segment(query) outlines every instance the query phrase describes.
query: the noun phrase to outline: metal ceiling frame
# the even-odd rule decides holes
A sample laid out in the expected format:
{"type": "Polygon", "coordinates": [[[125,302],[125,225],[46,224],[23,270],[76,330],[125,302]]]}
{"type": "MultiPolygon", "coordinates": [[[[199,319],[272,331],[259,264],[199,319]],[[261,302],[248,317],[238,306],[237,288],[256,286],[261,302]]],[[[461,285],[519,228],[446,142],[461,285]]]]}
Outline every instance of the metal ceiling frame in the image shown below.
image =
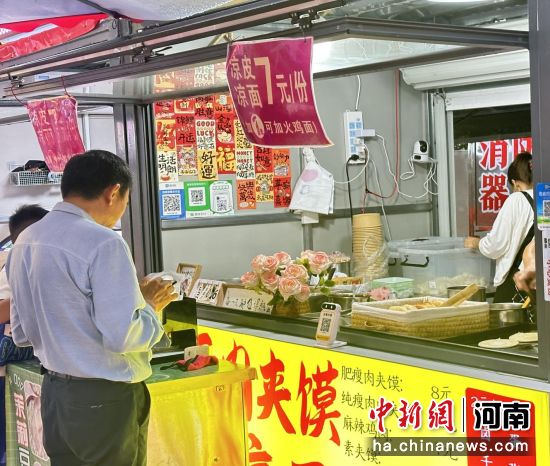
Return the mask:
{"type": "Polygon", "coordinates": [[[75,60],[82,64],[126,56],[133,56],[135,61],[143,61],[152,54],[153,50],[175,44],[217,35],[220,31],[229,32],[289,18],[294,13],[305,14],[309,11],[320,11],[343,5],[345,0],[260,0],[253,2],[226,8],[180,21],[142,30],[136,33],[107,42],[58,54],[55,48],[50,49],[50,55],[35,58],[32,54],[0,63],[0,80],[10,79],[14,77],[20,78],[46,71],[51,71],[71,66],[75,60]]]}
{"type": "MultiPolygon", "coordinates": [[[[404,41],[449,44],[464,47],[459,49],[430,54],[421,55],[355,67],[350,71],[342,69],[321,73],[315,77],[325,78],[350,74],[371,72],[429,63],[439,61],[454,60],[495,53],[527,48],[529,41],[527,32],[465,27],[451,27],[434,24],[428,24],[358,18],[344,18],[316,23],[308,32],[317,41],[333,40],[350,37],[387,40],[396,38],[404,41]]],[[[109,82],[149,75],[168,70],[224,61],[228,43],[216,45],[165,56],[158,56],[142,63],[131,62],[109,67],[69,75],[63,78],[66,87],[75,87],[102,82],[109,82]]],[[[25,84],[12,90],[18,97],[51,92],[63,89],[63,83],[60,77],[48,80],[25,84]]],[[[295,28],[291,30],[249,38],[249,40],[282,37],[300,37],[302,33],[301,29],[295,28]]],[[[4,90],[4,97],[12,97],[11,90],[4,90]]],[[[147,98],[141,101],[147,103],[155,100],[147,98]]],[[[184,90],[178,97],[186,95],[184,90]]],[[[191,94],[198,90],[190,90],[191,94]]]]}

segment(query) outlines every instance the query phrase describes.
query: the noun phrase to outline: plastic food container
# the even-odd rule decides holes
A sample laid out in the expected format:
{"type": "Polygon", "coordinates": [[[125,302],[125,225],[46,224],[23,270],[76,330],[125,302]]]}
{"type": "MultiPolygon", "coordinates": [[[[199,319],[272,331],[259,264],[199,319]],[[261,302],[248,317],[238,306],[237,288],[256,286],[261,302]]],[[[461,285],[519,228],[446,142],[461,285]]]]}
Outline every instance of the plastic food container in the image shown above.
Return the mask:
{"type": "Polygon", "coordinates": [[[403,258],[399,251],[400,249],[421,248],[427,247],[435,245],[446,244],[456,245],[463,248],[465,238],[459,237],[435,237],[424,237],[413,239],[396,240],[388,242],[387,245],[389,253],[389,266],[388,270],[391,277],[402,277],[403,273],[401,265],[403,258]]]}
{"type": "Polygon", "coordinates": [[[407,298],[412,296],[414,292],[414,280],[409,278],[393,277],[388,278],[377,279],[372,282],[372,289],[376,289],[384,287],[388,288],[394,292],[397,298],[407,298]]]}
{"type": "Polygon", "coordinates": [[[397,250],[401,258],[402,277],[414,279],[414,294],[424,296],[434,296],[443,297],[447,296],[447,289],[454,286],[469,285],[473,283],[481,287],[486,287],[491,284],[493,276],[494,262],[484,256],[477,250],[464,248],[456,244],[439,244],[427,245],[421,248],[404,248],[397,250]]]}

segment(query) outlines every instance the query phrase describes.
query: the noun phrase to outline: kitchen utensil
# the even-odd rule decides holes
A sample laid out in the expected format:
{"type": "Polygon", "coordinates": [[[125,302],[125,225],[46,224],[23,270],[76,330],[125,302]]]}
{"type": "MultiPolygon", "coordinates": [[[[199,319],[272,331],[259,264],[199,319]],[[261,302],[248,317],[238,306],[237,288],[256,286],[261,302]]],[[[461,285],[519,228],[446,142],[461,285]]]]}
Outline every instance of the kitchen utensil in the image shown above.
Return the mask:
{"type": "Polygon", "coordinates": [[[523,304],[519,303],[499,303],[490,305],[490,323],[491,327],[502,327],[513,324],[528,322],[528,308],[523,308],[523,304]]]}
{"type": "Polygon", "coordinates": [[[353,301],[354,303],[354,298],[353,294],[349,293],[341,293],[337,294],[331,294],[328,300],[332,303],[339,304],[342,310],[343,311],[347,311],[352,309],[353,301]]]}
{"type": "Polygon", "coordinates": [[[330,302],[329,297],[324,294],[319,292],[315,292],[310,295],[309,301],[311,313],[318,313],[321,311],[321,307],[324,302],[330,302]]]}
{"type": "Polygon", "coordinates": [[[479,286],[472,284],[456,294],[452,297],[443,303],[440,307],[449,307],[458,306],[475,294],[479,291],[479,286]]]}
{"type": "MultiPolygon", "coordinates": [[[[479,287],[479,291],[473,295],[467,300],[471,301],[482,302],[486,302],[486,287],[479,287]]],[[[463,285],[461,286],[453,286],[447,288],[447,298],[451,298],[460,292],[467,288],[463,285]]]]}
{"type": "MultiPolygon", "coordinates": [[[[333,266],[333,274],[334,276],[334,272],[344,273],[347,277],[351,276],[351,272],[350,261],[345,262],[333,263],[332,268],[333,266]]],[[[329,281],[333,277],[329,275],[329,281]]]]}
{"type": "Polygon", "coordinates": [[[523,304],[522,308],[524,309],[529,307],[531,300],[531,299],[532,298],[528,297],[523,304]]]}

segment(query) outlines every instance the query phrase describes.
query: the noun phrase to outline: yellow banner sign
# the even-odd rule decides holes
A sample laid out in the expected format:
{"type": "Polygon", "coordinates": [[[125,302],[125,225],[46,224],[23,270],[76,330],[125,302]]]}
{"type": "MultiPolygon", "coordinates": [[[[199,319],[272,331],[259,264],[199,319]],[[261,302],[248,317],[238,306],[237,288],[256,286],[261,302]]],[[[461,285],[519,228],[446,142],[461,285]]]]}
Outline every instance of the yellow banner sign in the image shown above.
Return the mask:
{"type": "MultiPolygon", "coordinates": [[[[200,327],[200,342],[211,344],[214,355],[237,363],[250,365],[258,369],[259,379],[245,385],[245,402],[248,420],[250,466],[351,466],[372,464],[386,466],[504,466],[550,465],[548,444],[549,432],[549,395],[545,393],[363,357],[346,354],[346,350],[334,351],[287,343],[205,327],[200,327]],[[507,437],[532,435],[536,450],[531,457],[486,455],[469,457],[446,452],[407,458],[377,454],[372,447],[372,438],[391,444],[394,439],[467,438],[461,431],[462,417],[461,402],[467,400],[466,411],[474,409],[472,400],[520,400],[529,406],[531,426],[529,433],[509,431],[507,437]],[[385,434],[379,432],[378,418],[371,415],[371,409],[378,409],[381,399],[394,405],[382,418],[385,434]],[[401,428],[403,413],[409,413],[406,429],[401,428]],[[414,404],[420,425],[415,431],[414,404]]],[[[466,422],[473,425],[474,416],[470,413],[466,422]]],[[[468,439],[473,436],[468,426],[468,439]]]]}

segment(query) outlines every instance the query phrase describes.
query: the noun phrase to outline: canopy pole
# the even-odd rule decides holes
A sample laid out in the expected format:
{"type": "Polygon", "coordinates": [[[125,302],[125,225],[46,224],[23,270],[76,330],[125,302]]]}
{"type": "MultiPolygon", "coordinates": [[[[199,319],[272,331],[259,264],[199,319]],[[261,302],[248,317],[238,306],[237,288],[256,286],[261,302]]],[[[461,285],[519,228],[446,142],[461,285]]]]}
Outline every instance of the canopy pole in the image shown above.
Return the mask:
{"type": "Polygon", "coordinates": [[[81,3],[96,9],[101,12],[105,13],[111,16],[116,19],[120,19],[121,15],[118,13],[114,11],[106,9],[89,0],[75,0],[81,3]]]}

